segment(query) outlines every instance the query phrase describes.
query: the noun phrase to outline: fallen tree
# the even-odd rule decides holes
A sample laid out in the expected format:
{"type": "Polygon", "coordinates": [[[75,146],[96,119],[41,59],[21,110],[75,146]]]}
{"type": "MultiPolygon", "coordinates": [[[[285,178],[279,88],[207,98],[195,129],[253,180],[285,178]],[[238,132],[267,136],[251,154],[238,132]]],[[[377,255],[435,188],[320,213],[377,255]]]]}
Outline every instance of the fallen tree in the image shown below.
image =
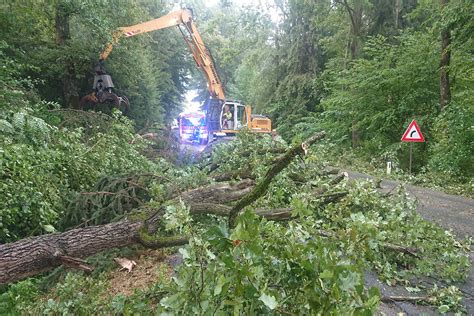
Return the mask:
{"type": "MultiPolygon", "coordinates": [[[[109,249],[130,246],[138,243],[150,248],[163,248],[186,244],[189,239],[185,236],[167,236],[150,238],[160,225],[163,219],[163,210],[153,210],[147,220],[134,219],[130,218],[114,223],[83,228],[73,229],[63,233],[57,233],[23,239],[17,242],[0,246],[0,284],[11,282],[49,270],[60,265],[64,265],[90,272],[94,269],[81,259],[109,249]]],[[[231,201],[244,195],[247,189],[252,187],[249,181],[243,181],[233,185],[223,184],[196,189],[183,194],[191,215],[214,215],[226,217],[231,213],[232,207],[224,204],[215,203],[232,188],[236,188],[231,195],[227,195],[231,201]],[[187,199],[199,192],[207,192],[207,200],[201,197],[199,202],[193,202],[187,199]]],[[[267,210],[261,209],[256,211],[256,214],[269,220],[276,221],[289,220],[293,218],[292,208],[278,208],[267,210]]],[[[348,192],[338,192],[334,194],[323,194],[313,197],[317,199],[322,199],[322,203],[328,203],[344,196],[348,192]]],[[[320,235],[330,237],[331,233],[322,231],[320,235]]]]}
{"type": "Polygon", "coordinates": [[[293,147],[275,161],[269,169],[264,177],[255,187],[251,192],[238,201],[229,214],[229,224],[232,228],[235,224],[235,220],[239,212],[244,208],[252,203],[265,194],[272,180],[276,176],[285,168],[289,165],[294,158],[298,155],[306,154],[310,146],[319,140],[323,139],[325,136],[325,132],[321,132],[314,135],[304,142],[293,147]]]}
{"type": "MultiPolygon", "coordinates": [[[[46,271],[63,264],[71,265],[71,258],[78,259],[90,256],[108,249],[119,247],[124,247],[139,243],[146,245],[147,241],[140,233],[146,224],[148,234],[153,234],[162,220],[163,210],[155,210],[150,213],[144,221],[137,216],[133,220],[133,216],[115,223],[74,229],[61,233],[56,233],[35,237],[28,238],[12,243],[0,245],[0,284],[12,282],[30,276],[46,271]]],[[[245,180],[234,184],[223,183],[190,190],[181,194],[182,200],[186,203],[216,203],[234,201],[245,195],[253,185],[252,181],[245,180]]],[[[181,238],[168,237],[160,241],[161,247],[169,247],[182,244],[186,241],[181,238]]],[[[82,267],[72,264],[77,267],[82,267]]]]}
{"type": "MultiPolygon", "coordinates": [[[[149,248],[160,248],[181,245],[187,242],[187,238],[183,236],[172,236],[152,237],[163,222],[164,209],[150,210],[145,217],[131,215],[117,222],[108,224],[74,229],[61,233],[56,233],[35,237],[28,238],[12,243],[0,245],[0,284],[8,283],[49,270],[63,264],[88,271],[92,270],[82,259],[111,248],[124,247],[139,243],[149,248]]],[[[324,132],[316,134],[305,142],[291,148],[279,158],[270,167],[265,177],[256,185],[253,180],[247,179],[235,183],[223,182],[183,192],[175,196],[172,200],[180,199],[190,208],[191,214],[212,214],[224,216],[228,216],[232,224],[239,211],[264,195],[272,179],[288,166],[294,157],[306,153],[309,146],[324,137],[324,132]],[[229,206],[224,203],[237,202],[234,206],[229,206]]],[[[259,211],[259,215],[270,219],[279,220],[291,218],[291,210],[278,210],[259,211]]]]}
{"type": "MultiPolygon", "coordinates": [[[[167,195],[166,201],[159,208],[143,208],[138,212],[127,214],[119,221],[107,224],[69,230],[69,231],[28,238],[12,243],[0,245],[0,284],[12,282],[64,265],[89,272],[94,269],[83,258],[111,249],[139,244],[149,248],[161,248],[182,245],[188,243],[188,236],[164,234],[161,229],[164,225],[165,205],[175,204],[181,201],[188,207],[191,216],[214,215],[228,218],[231,225],[239,212],[265,195],[273,179],[285,169],[296,156],[306,154],[309,146],[325,136],[319,132],[303,143],[293,147],[276,159],[272,159],[265,175],[256,182],[252,179],[230,182],[220,182],[181,192],[175,191],[167,195]]],[[[340,173],[329,179],[324,185],[308,190],[311,199],[323,207],[340,200],[350,193],[345,190],[330,190],[345,178],[348,174],[340,173]]],[[[282,207],[272,209],[258,208],[254,211],[257,215],[271,221],[287,221],[296,217],[292,207],[282,207]]],[[[388,243],[381,243],[382,248],[418,258],[419,249],[411,248],[388,243]]],[[[339,239],[336,232],[320,229],[315,233],[323,238],[339,239]]],[[[243,174],[237,171],[234,175],[228,176],[226,180],[235,179],[235,175],[243,174]]],[[[168,178],[166,183],[170,184],[168,178]]],[[[85,196],[92,194],[88,192],[85,196]]]]}
{"type": "MultiPolygon", "coordinates": [[[[262,155],[259,150],[273,146],[264,139],[259,144],[249,135],[239,136],[240,140],[217,148],[204,170],[197,166],[177,168],[165,162],[159,165],[160,174],[128,174],[104,178],[89,192],[76,193],[71,222],[66,227],[76,227],[69,231],[21,240],[15,243],[0,245],[0,283],[8,283],[62,265],[89,272],[96,268],[89,263],[97,259],[87,257],[108,249],[141,244],[147,248],[160,248],[190,244],[180,251],[185,264],[179,265],[178,281],[167,284],[158,281],[156,285],[165,296],[152,301],[150,307],[162,312],[191,313],[204,301],[210,302],[208,312],[219,309],[230,310],[223,301],[240,300],[256,306],[255,313],[264,311],[261,305],[277,303],[278,312],[300,314],[306,304],[315,304],[314,309],[328,311],[329,306],[344,306],[337,313],[350,313],[344,308],[356,302],[365,302],[363,307],[373,311],[378,301],[418,300],[429,296],[405,297],[380,297],[375,291],[362,288],[364,271],[368,265],[388,281],[400,269],[400,275],[419,275],[422,268],[433,273],[444,273],[439,263],[445,261],[444,251],[449,251],[460,259],[458,263],[450,262],[449,270],[463,272],[463,259],[453,239],[421,220],[414,211],[414,205],[402,191],[387,195],[379,193],[373,183],[343,181],[348,175],[333,169],[327,170],[317,155],[311,153],[306,159],[293,159],[305,155],[308,145],[324,136],[316,133],[309,141],[290,148],[281,155],[268,152],[262,155]],[[242,212],[234,229],[224,221],[242,212]],[[216,170],[208,172],[216,161],[222,163],[216,170]],[[132,205],[120,211],[113,205],[132,205]],[[439,244],[448,245],[440,253],[439,244]],[[434,258],[435,262],[427,264],[427,258],[434,258]],[[292,299],[290,304],[285,303],[284,297],[292,299]],[[236,293],[245,286],[245,293],[236,293]],[[243,280],[239,277],[245,274],[249,277],[243,280]],[[337,292],[327,293],[329,287],[337,292]],[[258,300],[253,293],[260,293],[258,300]],[[301,287],[306,281],[309,286],[301,287]],[[249,153],[247,157],[240,152],[249,153]]],[[[9,292],[14,293],[17,286],[30,285],[31,280],[10,285],[9,292]]],[[[458,295],[453,289],[443,289],[439,296],[458,295]]],[[[95,280],[80,274],[67,273],[78,280],[95,280]]],[[[53,300],[68,300],[53,293],[53,300]]],[[[40,303],[35,311],[44,310],[44,303],[40,303]]]]}

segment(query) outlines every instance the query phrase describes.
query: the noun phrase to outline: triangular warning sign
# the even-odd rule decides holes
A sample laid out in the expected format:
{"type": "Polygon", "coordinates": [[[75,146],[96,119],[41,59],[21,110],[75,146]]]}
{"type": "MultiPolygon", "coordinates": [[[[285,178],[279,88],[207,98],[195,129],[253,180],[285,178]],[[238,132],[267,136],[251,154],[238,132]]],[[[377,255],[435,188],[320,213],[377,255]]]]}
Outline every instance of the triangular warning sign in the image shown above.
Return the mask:
{"type": "Polygon", "coordinates": [[[403,136],[401,140],[405,142],[424,142],[425,140],[416,121],[414,120],[413,120],[408,127],[403,136]]]}

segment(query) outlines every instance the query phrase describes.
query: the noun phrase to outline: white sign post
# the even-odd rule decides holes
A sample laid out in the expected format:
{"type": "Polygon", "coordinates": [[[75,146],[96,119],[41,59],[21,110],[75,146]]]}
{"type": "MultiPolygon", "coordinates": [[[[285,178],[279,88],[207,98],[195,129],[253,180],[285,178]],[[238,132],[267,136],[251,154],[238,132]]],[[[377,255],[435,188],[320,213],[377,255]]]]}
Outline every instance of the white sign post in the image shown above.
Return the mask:
{"type": "Polygon", "coordinates": [[[392,162],[390,161],[387,162],[387,167],[386,171],[387,175],[390,175],[391,174],[392,166],[392,162]]]}

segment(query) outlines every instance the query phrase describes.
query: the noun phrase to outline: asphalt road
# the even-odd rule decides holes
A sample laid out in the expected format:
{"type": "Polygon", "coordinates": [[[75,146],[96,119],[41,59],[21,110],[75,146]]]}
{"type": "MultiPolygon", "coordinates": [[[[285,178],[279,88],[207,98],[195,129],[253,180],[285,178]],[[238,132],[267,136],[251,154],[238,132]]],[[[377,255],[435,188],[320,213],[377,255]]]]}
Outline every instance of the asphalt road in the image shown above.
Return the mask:
{"type": "MultiPolygon", "coordinates": [[[[455,235],[459,238],[474,237],[474,200],[469,198],[447,194],[442,192],[426,188],[406,184],[406,188],[410,195],[418,200],[418,206],[417,210],[422,217],[426,219],[437,223],[443,228],[452,230],[455,235]]],[[[423,306],[419,306],[409,303],[389,303],[391,304],[381,304],[380,311],[388,315],[395,315],[399,312],[404,312],[410,315],[416,315],[424,313],[433,314],[437,310],[423,306]]],[[[474,268],[474,253],[471,248],[470,258],[471,264],[471,270],[468,279],[463,284],[457,284],[463,293],[463,301],[468,315],[474,315],[474,268]]],[[[389,295],[402,295],[411,296],[404,288],[390,287],[378,281],[373,273],[367,273],[366,280],[368,285],[373,286],[378,286],[381,290],[382,294],[389,295]]],[[[388,180],[381,181],[381,191],[388,192],[399,186],[400,182],[388,180]]],[[[351,179],[371,179],[371,177],[361,173],[350,171],[346,171],[351,179]]]]}

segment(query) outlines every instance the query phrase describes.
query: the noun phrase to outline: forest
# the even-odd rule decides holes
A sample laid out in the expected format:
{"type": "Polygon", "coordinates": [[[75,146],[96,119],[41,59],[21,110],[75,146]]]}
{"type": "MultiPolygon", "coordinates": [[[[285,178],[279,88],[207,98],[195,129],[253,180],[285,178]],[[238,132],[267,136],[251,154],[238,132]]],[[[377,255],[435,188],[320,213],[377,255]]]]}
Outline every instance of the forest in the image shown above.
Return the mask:
{"type": "Polygon", "coordinates": [[[0,3],[0,296],[0,315],[166,314],[233,315],[323,315],[474,314],[473,240],[474,178],[474,3],[470,0],[181,0],[21,0],[0,3]],[[210,142],[202,152],[181,146],[172,126],[193,93],[196,105],[210,99],[208,84],[176,26],[119,40],[105,63],[117,94],[128,97],[130,110],[123,112],[105,107],[81,108],[81,98],[91,91],[99,55],[114,39],[117,29],[158,18],[178,9],[190,9],[228,98],[251,105],[253,112],[270,118],[274,132],[265,134],[243,129],[229,142],[210,142]],[[414,185],[451,194],[440,207],[448,209],[458,197],[466,206],[466,230],[450,226],[450,215],[434,221],[420,215],[419,207],[427,207],[411,194],[414,185]],[[400,140],[412,119],[417,121],[426,141],[410,145],[400,140]],[[383,190],[383,177],[397,182],[395,187],[383,190]],[[370,174],[373,180],[352,178],[351,172],[370,174]],[[386,174],[387,161],[392,163],[391,175],[386,174]]]}

